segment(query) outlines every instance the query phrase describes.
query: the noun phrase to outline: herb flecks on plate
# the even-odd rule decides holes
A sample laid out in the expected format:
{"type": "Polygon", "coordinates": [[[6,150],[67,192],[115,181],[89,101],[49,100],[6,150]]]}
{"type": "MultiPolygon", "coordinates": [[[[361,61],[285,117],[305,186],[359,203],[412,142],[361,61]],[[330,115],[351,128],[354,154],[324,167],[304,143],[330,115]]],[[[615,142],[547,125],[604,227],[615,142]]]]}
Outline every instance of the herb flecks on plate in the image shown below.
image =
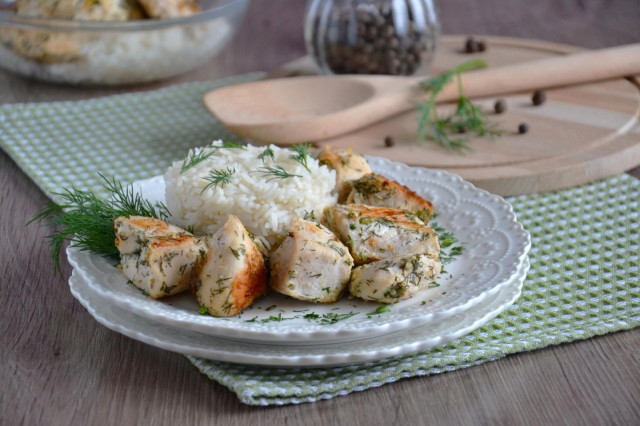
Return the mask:
{"type": "Polygon", "coordinates": [[[468,144],[470,138],[464,134],[480,137],[489,136],[497,136],[502,133],[496,124],[490,121],[479,107],[475,106],[463,93],[462,83],[460,74],[465,71],[487,67],[485,62],[481,60],[473,60],[465,63],[451,70],[425,81],[420,85],[428,94],[427,100],[417,105],[419,123],[418,130],[418,142],[421,143],[426,140],[434,141],[443,147],[461,153],[471,149],[468,144]],[[459,94],[456,109],[450,115],[443,117],[439,115],[436,105],[436,100],[441,91],[456,78],[459,94]]]}
{"type": "Polygon", "coordinates": [[[367,316],[367,318],[371,319],[373,315],[380,315],[391,311],[391,309],[389,305],[382,305],[377,308],[372,312],[370,312],[367,316]]]}
{"type": "Polygon", "coordinates": [[[453,261],[457,257],[463,254],[465,248],[455,236],[453,233],[440,226],[433,220],[430,225],[438,235],[440,248],[440,258],[442,265],[442,269],[441,274],[446,274],[444,267],[453,261]]]}
{"type": "MultiPolygon", "coordinates": [[[[284,317],[281,312],[277,317],[272,315],[266,318],[261,319],[257,316],[249,320],[245,320],[245,322],[254,323],[261,323],[278,322],[302,318],[310,322],[314,322],[320,325],[331,325],[350,318],[358,314],[357,312],[341,313],[332,313],[318,314],[313,312],[302,315],[296,315],[292,317],[284,317]]],[[[293,311],[296,312],[303,312],[301,311],[293,311]]]]}
{"type": "Polygon", "coordinates": [[[307,320],[316,322],[321,325],[331,325],[336,323],[350,318],[358,314],[356,312],[352,312],[340,314],[338,313],[327,313],[320,315],[313,312],[302,317],[307,320]]]}
{"type": "Polygon", "coordinates": [[[109,195],[105,201],[91,192],[78,189],[74,187],[56,195],[62,199],[61,204],[51,203],[28,223],[50,219],[52,224],[59,229],[47,237],[51,243],[51,255],[55,262],[55,271],[60,272],[60,263],[59,259],[62,246],[65,241],[71,241],[72,246],[118,260],[119,253],[115,245],[115,235],[113,229],[113,220],[118,217],[125,216],[142,216],[163,219],[169,216],[166,206],[161,203],[153,204],[134,191],[133,187],[129,185],[125,186],[114,178],[108,179],[104,175],[99,174],[103,181],[103,187],[109,195]]]}

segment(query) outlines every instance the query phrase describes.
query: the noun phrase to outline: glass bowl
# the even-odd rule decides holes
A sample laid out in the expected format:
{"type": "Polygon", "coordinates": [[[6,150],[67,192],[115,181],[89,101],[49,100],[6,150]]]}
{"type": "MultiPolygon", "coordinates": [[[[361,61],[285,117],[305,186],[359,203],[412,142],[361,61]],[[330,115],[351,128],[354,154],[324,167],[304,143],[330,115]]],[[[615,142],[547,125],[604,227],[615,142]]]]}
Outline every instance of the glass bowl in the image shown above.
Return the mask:
{"type": "Polygon", "coordinates": [[[308,52],[322,71],[327,74],[363,74],[416,75],[425,74],[433,58],[440,29],[434,0],[309,0],[305,20],[305,38],[308,52]]]}
{"type": "Polygon", "coordinates": [[[199,3],[203,12],[185,17],[159,20],[153,19],[118,22],[107,22],[36,18],[9,12],[0,12],[0,66],[12,72],[42,80],[61,83],[115,85],[147,82],[168,78],[191,70],[214,57],[233,36],[250,0],[204,0],[199,3]]]}

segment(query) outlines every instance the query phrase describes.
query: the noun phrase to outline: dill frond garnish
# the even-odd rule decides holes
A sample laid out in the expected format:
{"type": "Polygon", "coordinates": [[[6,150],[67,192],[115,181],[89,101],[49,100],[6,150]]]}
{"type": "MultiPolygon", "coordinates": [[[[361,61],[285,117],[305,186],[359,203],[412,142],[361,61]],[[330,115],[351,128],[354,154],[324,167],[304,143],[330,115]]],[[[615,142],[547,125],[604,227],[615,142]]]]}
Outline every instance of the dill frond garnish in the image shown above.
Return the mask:
{"type": "Polygon", "coordinates": [[[196,165],[214,155],[217,150],[212,150],[206,153],[204,148],[200,150],[192,153],[190,152],[188,156],[184,159],[180,171],[180,175],[196,165]]]}
{"type": "Polygon", "coordinates": [[[228,142],[223,142],[223,144],[221,146],[217,147],[218,149],[223,148],[234,149],[247,150],[246,146],[232,142],[230,142],[226,141],[228,142]]]}
{"type": "Polygon", "coordinates": [[[235,168],[229,168],[229,167],[225,170],[214,170],[210,171],[208,175],[203,178],[205,180],[209,182],[202,190],[201,193],[212,186],[215,189],[219,184],[222,188],[223,187],[231,182],[231,178],[236,171],[235,168]]]}
{"type": "Polygon", "coordinates": [[[310,173],[311,172],[308,166],[309,149],[312,145],[309,143],[303,143],[305,144],[291,146],[291,149],[296,153],[289,156],[289,158],[299,163],[310,173]]]}
{"type": "Polygon", "coordinates": [[[254,171],[260,173],[265,177],[269,177],[268,181],[276,179],[283,179],[295,177],[302,177],[299,175],[293,174],[288,172],[280,166],[275,166],[271,167],[263,166],[254,171]]]}
{"type": "Polygon", "coordinates": [[[425,90],[429,95],[426,101],[416,106],[419,118],[418,133],[418,143],[428,139],[434,141],[443,147],[458,152],[463,152],[471,149],[468,145],[469,139],[458,135],[467,134],[472,134],[478,137],[489,136],[499,136],[501,132],[497,125],[489,121],[485,114],[468,99],[463,93],[460,74],[465,71],[487,67],[486,63],[481,60],[473,60],[465,63],[455,68],[421,83],[421,88],[425,90]],[[455,78],[457,82],[459,95],[456,108],[452,114],[443,118],[439,116],[436,106],[436,99],[445,86],[455,78]]]}
{"type": "Polygon", "coordinates": [[[203,161],[209,158],[213,155],[217,153],[218,150],[223,148],[236,149],[246,150],[245,146],[237,144],[233,142],[223,142],[221,146],[214,145],[200,149],[199,151],[190,152],[184,160],[181,166],[180,173],[181,174],[203,161]]]}
{"type": "Polygon", "coordinates": [[[270,157],[273,161],[274,159],[274,153],[272,149],[268,148],[267,148],[263,150],[263,151],[257,158],[263,162],[265,161],[267,157],[270,157]]]}
{"type": "Polygon", "coordinates": [[[103,187],[109,194],[108,200],[99,199],[93,192],[80,190],[74,187],[57,194],[62,200],[61,204],[49,203],[46,208],[27,223],[49,219],[53,225],[59,229],[46,238],[50,240],[51,248],[51,255],[55,263],[55,271],[60,272],[60,252],[65,241],[71,241],[72,246],[111,258],[117,259],[119,254],[115,244],[115,235],[113,229],[113,219],[122,216],[142,216],[165,220],[169,213],[165,205],[160,203],[154,205],[133,190],[132,185],[124,186],[114,178],[110,180],[103,175],[99,174],[103,181],[103,187]]]}

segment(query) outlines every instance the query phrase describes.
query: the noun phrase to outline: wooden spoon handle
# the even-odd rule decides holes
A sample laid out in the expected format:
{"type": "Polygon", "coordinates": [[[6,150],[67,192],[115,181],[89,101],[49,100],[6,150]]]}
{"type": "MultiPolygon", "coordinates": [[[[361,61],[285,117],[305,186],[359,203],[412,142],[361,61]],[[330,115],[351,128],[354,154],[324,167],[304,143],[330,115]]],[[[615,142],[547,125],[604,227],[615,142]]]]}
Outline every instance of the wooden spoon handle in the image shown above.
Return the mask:
{"type": "MultiPolygon", "coordinates": [[[[485,69],[461,74],[465,96],[472,98],[490,96],[563,86],[576,85],[593,82],[640,74],[640,43],[611,48],[584,52],[501,67],[485,69]]],[[[458,96],[458,89],[456,84],[451,84],[444,88],[437,100],[443,102],[455,100],[458,96]]]]}

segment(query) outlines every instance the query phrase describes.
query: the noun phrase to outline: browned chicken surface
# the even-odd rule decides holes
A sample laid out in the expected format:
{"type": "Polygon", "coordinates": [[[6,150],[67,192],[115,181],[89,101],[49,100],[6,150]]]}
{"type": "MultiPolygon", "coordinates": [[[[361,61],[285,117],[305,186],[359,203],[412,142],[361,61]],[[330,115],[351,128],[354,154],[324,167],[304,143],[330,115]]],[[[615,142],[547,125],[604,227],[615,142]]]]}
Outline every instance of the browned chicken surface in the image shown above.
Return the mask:
{"type": "Polygon", "coordinates": [[[120,267],[124,275],[137,287],[153,298],[159,298],[173,295],[189,289],[195,274],[196,262],[205,252],[205,248],[200,239],[179,228],[153,218],[132,216],[114,219],[114,230],[116,234],[116,245],[121,255],[120,267]]]}
{"type": "Polygon", "coordinates": [[[161,220],[148,217],[136,216],[120,217],[114,220],[114,231],[116,235],[116,239],[115,244],[121,254],[128,254],[139,253],[148,243],[150,239],[160,237],[170,238],[177,236],[192,235],[185,230],[176,226],[167,223],[161,220]]]}
{"type": "Polygon", "coordinates": [[[376,207],[354,204],[337,205],[326,208],[323,215],[323,223],[336,234],[341,241],[348,247],[356,265],[358,265],[398,256],[408,256],[414,254],[421,253],[437,259],[439,252],[438,235],[433,229],[415,222],[401,210],[384,207],[376,207]]]}
{"type": "Polygon", "coordinates": [[[363,204],[373,206],[388,207],[399,209],[414,215],[425,224],[429,222],[433,215],[433,207],[431,203],[417,195],[416,193],[401,185],[382,176],[375,174],[367,174],[356,180],[351,183],[352,190],[347,199],[346,203],[363,204]]]}
{"type": "Polygon", "coordinates": [[[241,222],[237,217],[230,215],[226,223],[213,236],[203,237],[207,247],[207,254],[201,258],[198,275],[192,289],[200,306],[206,308],[208,313],[213,316],[223,317],[236,315],[252,304],[255,299],[265,294],[267,290],[267,272],[262,254],[241,222]]]}

